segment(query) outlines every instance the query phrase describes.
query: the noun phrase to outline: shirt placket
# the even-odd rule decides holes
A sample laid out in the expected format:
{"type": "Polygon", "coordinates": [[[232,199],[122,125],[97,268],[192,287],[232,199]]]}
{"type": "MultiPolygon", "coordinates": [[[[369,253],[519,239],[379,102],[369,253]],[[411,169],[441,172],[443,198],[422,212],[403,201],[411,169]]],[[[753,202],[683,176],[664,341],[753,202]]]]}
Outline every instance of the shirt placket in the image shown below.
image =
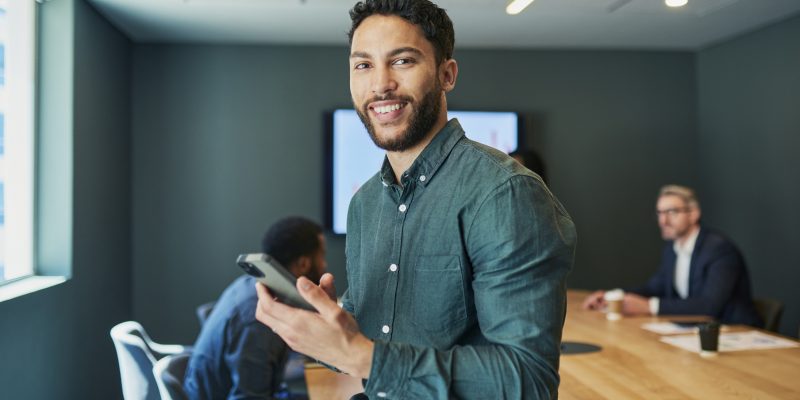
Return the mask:
{"type": "Polygon", "coordinates": [[[385,296],[384,297],[385,309],[389,311],[384,317],[383,325],[381,327],[381,338],[388,341],[392,339],[394,331],[393,327],[396,317],[397,296],[399,284],[399,275],[402,271],[404,266],[401,259],[402,249],[402,239],[404,226],[408,216],[413,198],[415,185],[407,175],[403,175],[403,187],[396,186],[390,189],[400,191],[400,197],[396,204],[392,236],[392,248],[389,259],[386,262],[386,274],[388,274],[385,296]]]}

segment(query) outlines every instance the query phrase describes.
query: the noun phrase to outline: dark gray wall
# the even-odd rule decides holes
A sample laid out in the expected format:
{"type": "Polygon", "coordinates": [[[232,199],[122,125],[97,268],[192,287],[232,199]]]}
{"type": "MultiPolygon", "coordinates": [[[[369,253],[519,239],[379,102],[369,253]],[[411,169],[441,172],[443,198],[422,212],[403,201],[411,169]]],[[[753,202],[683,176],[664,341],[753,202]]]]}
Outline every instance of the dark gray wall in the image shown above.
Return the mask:
{"type": "MultiPolygon", "coordinates": [[[[258,249],[260,236],[271,222],[290,213],[323,219],[323,110],[350,105],[346,47],[135,45],[133,61],[133,314],[159,339],[191,343],[199,327],[194,316],[194,307],[215,298],[240,272],[233,262],[239,252],[258,249]]],[[[450,99],[451,108],[517,110],[526,116],[528,139],[542,152],[548,164],[552,186],[578,223],[580,242],[575,272],[570,279],[574,287],[604,286],[641,281],[653,271],[660,246],[652,213],[657,186],[670,180],[695,184],[695,118],[694,55],[680,52],[603,52],[481,51],[475,50],[456,52],[461,71],[458,84],[450,99]]],[[[345,282],[342,238],[329,237],[329,265],[343,291],[345,282]]]]}
{"type": "Polygon", "coordinates": [[[548,168],[549,185],[575,219],[578,231],[578,246],[575,267],[568,280],[572,288],[595,288],[634,284],[649,276],[657,264],[661,244],[653,215],[655,195],[659,185],[669,182],[696,183],[694,57],[691,53],[669,52],[637,52],[587,51],[583,52],[527,51],[457,51],[455,56],[461,67],[459,82],[450,100],[451,108],[509,108],[521,111],[528,118],[527,138],[530,145],[541,152],[548,168]]]}
{"type": "MultiPolygon", "coordinates": [[[[69,163],[61,166],[60,180],[44,179],[39,208],[52,209],[47,213],[40,213],[40,226],[59,225],[55,230],[41,236],[39,259],[55,270],[72,267],[72,278],[63,284],[0,304],[0,397],[10,399],[108,399],[121,398],[118,368],[109,330],[115,323],[130,318],[130,210],[129,93],[130,45],[128,40],[81,1],[64,0],[45,3],[42,16],[41,126],[44,140],[39,142],[41,155],[69,163]],[[66,147],[52,149],[52,141],[66,147]],[[53,209],[60,206],[62,215],[53,209]]],[[[39,161],[45,166],[54,159],[46,158],[39,161]]]]}
{"type": "MultiPolygon", "coordinates": [[[[216,299],[224,287],[242,272],[234,262],[239,252],[258,252],[263,231],[278,218],[291,214],[322,220],[323,214],[323,110],[348,105],[347,52],[342,48],[307,48],[299,47],[136,45],[133,60],[133,250],[134,254],[133,299],[134,314],[157,338],[192,343],[199,327],[193,311],[198,304],[216,299]]],[[[330,249],[331,270],[344,281],[342,240],[331,239],[330,249]]]]}
{"type": "Polygon", "coordinates": [[[800,280],[800,232],[797,226],[800,221],[800,161],[797,154],[800,149],[800,16],[700,52],[697,59],[700,159],[704,213],[739,244],[747,259],[756,296],[777,298],[787,304],[780,332],[789,335],[797,335],[800,321],[800,297],[797,292],[800,280]]]}

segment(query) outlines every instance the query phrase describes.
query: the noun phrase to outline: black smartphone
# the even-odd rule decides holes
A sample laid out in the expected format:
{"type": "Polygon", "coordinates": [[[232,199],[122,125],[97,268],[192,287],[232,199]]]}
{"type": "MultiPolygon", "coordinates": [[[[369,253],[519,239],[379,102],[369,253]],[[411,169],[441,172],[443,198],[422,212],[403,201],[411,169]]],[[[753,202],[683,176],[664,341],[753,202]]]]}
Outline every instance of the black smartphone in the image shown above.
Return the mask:
{"type": "Polygon", "coordinates": [[[281,302],[291,306],[317,312],[316,309],[305,300],[296,289],[296,278],[276,260],[268,254],[260,253],[253,253],[251,254],[242,254],[238,256],[237,263],[248,275],[252,276],[269,288],[270,292],[274,296],[281,302]]]}
{"type": "Polygon", "coordinates": [[[671,321],[670,322],[680,327],[697,327],[707,322],[701,321],[673,321],[675,320],[671,321]]]}

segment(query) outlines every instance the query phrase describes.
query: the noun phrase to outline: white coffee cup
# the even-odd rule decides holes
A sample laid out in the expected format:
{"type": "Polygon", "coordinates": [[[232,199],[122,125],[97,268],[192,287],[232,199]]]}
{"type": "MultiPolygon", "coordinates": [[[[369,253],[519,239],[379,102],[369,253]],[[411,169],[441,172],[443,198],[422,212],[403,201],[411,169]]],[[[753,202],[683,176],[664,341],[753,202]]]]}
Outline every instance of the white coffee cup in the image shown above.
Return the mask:
{"type": "Polygon", "coordinates": [[[622,317],[622,306],[624,295],[624,291],[620,289],[613,289],[615,290],[606,291],[604,294],[604,299],[607,305],[607,309],[606,318],[612,321],[620,320],[622,317]]]}

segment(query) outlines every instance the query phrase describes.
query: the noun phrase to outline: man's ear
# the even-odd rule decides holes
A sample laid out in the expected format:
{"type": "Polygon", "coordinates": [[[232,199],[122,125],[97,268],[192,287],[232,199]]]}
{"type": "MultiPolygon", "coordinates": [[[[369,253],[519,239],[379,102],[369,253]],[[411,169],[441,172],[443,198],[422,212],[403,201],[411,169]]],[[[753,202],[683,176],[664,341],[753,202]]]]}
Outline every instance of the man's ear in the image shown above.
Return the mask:
{"type": "Polygon", "coordinates": [[[289,270],[295,277],[299,277],[305,275],[310,272],[311,266],[312,266],[311,257],[307,256],[300,256],[290,265],[289,270]]]}
{"type": "Polygon", "coordinates": [[[445,93],[449,92],[454,89],[456,82],[458,73],[458,69],[457,62],[453,59],[448,59],[442,63],[439,72],[439,77],[441,86],[445,93]]]}
{"type": "Polygon", "coordinates": [[[698,207],[694,207],[691,212],[690,216],[693,224],[695,225],[699,224],[699,223],[701,216],[701,211],[698,207]]]}

